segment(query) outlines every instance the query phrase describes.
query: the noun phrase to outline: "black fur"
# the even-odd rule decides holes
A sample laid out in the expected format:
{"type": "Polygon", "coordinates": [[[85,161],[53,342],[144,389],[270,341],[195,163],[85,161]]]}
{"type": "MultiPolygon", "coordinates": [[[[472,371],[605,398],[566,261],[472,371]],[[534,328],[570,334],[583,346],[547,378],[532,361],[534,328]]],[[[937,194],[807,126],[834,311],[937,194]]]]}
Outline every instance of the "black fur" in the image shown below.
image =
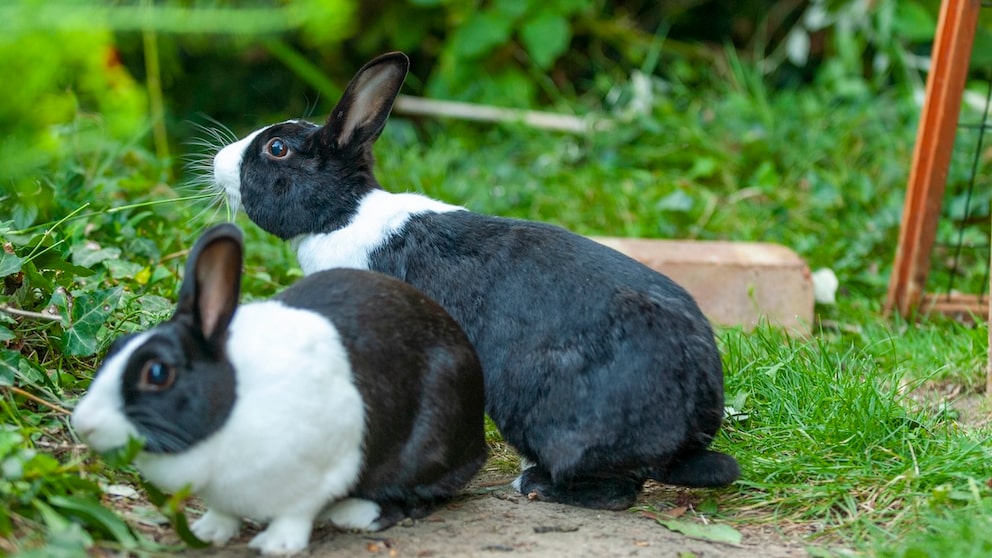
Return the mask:
{"type": "MultiPolygon", "coordinates": [[[[225,423],[235,402],[235,373],[227,358],[224,346],[228,326],[234,313],[239,298],[242,251],[240,230],[231,226],[213,227],[204,233],[191,250],[175,313],[170,319],[153,330],[150,337],[128,357],[121,386],[124,412],[145,439],[144,450],[150,453],[179,453],[207,438],[225,423]],[[143,369],[153,363],[164,365],[175,378],[167,389],[151,391],[139,387],[143,369]]],[[[117,352],[122,344],[119,340],[110,352],[117,352]]]]}
{"type": "Polygon", "coordinates": [[[349,184],[362,184],[371,171],[360,169],[358,154],[346,154],[327,144],[323,128],[300,121],[279,124],[266,129],[256,137],[245,151],[242,167],[246,171],[241,183],[247,186],[241,195],[244,207],[270,228],[281,231],[282,238],[290,238],[313,230],[336,229],[345,225],[357,209],[360,199],[365,193],[364,188],[352,189],[349,184]],[[315,174],[333,176],[341,178],[333,187],[313,199],[301,199],[295,195],[295,185],[304,177],[315,174]],[[277,137],[288,143],[290,152],[284,159],[273,161],[264,155],[263,148],[272,139],[277,137]],[[328,150],[335,153],[334,157],[323,157],[328,150]],[[277,172],[279,177],[271,181],[266,179],[277,172]],[[329,211],[324,208],[331,204],[335,208],[329,211]]]}
{"type": "MultiPolygon", "coordinates": [[[[215,354],[203,339],[192,339],[185,335],[188,325],[168,322],[158,326],[152,336],[128,356],[123,378],[122,388],[123,411],[144,439],[144,451],[152,453],[180,453],[209,436],[225,423],[235,402],[235,373],[223,353],[215,354]],[[137,388],[143,367],[152,360],[174,369],[175,380],[171,388],[164,392],[147,392],[137,388]]],[[[124,343],[134,335],[121,338],[124,343]]]]}
{"type": "MultiPolygon", "coordinates": [[[[439,305],[408,284],[376,272],[337,268],[307,276],[274,298],[286,306],[312,311],[332,323],[341,337],[355,383],[365,405],[365,433],[361,474],[349,496],[375,501],[382,508],[377,527],[384,528],[407,516],[424,517],[436,503],[455,495],[483,465],[488,453],[484,432],[484,387],[481,367],[473,347],[460,327],[439,305]]],[[[234,405],[237,374],[227,356],[227,331],[237,308],[242,262],[241,232],[235,225],[221,224],[206,231],[191,251],[176,313],[128,356],[122,387],[125,413],[146,440],[145,450],[154,453],[180,453],[208,437],[226,422],[234,405]],[[160,363],[173,372],[174,381],[162,391],[140,389],[142,369],[150,363],[160,363]]],[[[119,352],[133,336],[117,339],[108,354],[108,358],[119,352]]]]}
{"type": "Polygon", "coordinates": [[[386,508],[400,510],[398,518],[426,513],[416,511],[438,500],[452,496],[480,469],[487,457],[483,423],[484,389],[480,365],[466,335],[441,307],[414,288],[386,275],[351,269],[334,269],[307,276],[275,298],[288,305],[318,312],[334,323],[348,352],[352,370],[367,410],[367,436],[365,440],[365,467],[352,495],[378,502],[384,509],[380,524],[391,517],[386,508]]]}
{"type": "MultiPolygon", "coordinates": [[[[411,283],[436,300],[464,327],[475,347],[486,375],[487,410],[509,443],[530,460],[543,466],[554,479],[606,475],[663,467],[708,446],[721,424],[723,409],[723,369],[710,325],[686,291],[664,276],[615,251],[551,225],[456,212],[415,216],[401,232],[371,254],[370,267],[411,283]]],[[[736,469],[721,479],[723,485],[737,478],[736,469]]]]}
{"type": "MultiPolygon", "coordinates": [[[[507,440],[537,466],[521,476],[522,489],[543,499],[591,507],[614,509],[629,507],[646,477],[689,486],[721,486],[737,480],[740,471],[733,457],[706,450],[719,428],[723,414],[723,371],[711,327],[690,295],[668,278],[611,249],[552,225],[452,211],[414,214],[397,233],[369,248],[369,267],[408,282],[439,302],[461,325],[476,348],[485,373],[486,408],[507,440]]],[[[247,154],[241,165],[240,188],[246,213],[258,226],[284,239],[331,232],[351,223],[364,196],[380,188],[372,173],[371,146],[381,129],[407,68],[406,57],[396,52],[374,59],[357,74],[323,127],[306,129],[304,135],[330,137],[318,151],[303,150],[287,165],[257,165],[247,154]],[[371,114],[351,114],[364,106],[371,114]]],[[[275,127],[261,132],[247,151],[257,152],[275,127]]]]}

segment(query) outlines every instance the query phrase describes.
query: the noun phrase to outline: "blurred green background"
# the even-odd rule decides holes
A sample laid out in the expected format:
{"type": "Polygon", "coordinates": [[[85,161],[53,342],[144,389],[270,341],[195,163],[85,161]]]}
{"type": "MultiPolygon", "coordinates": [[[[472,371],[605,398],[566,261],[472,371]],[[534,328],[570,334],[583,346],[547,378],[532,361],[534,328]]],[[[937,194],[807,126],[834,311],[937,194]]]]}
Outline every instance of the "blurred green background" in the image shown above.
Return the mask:
{"type": "MultiPolygon", "coordinates": [[[[118,492],[140,488],[134,471],[90,456],[67,427],[68,409],[88,384],[107,345],[115,336],[149,327],[171,314],[187,250],[205,225],[230,217],[209,185],[209,160],[222,141],[285,118],[325,119],[348,80],[367,60],[385,51],[404,50],[413,61],[403,94],[568,115],[610,127],[573,133],[535,129],[516,122],[484,123],[394,114],[376,146],[378,180],[390,191],[418,191],[477,211],[557,223],[582,234],[778,242],[798,252],[812,268],[831,267],[841,280],[837,306],[818,306],[813,336],[799,341],[772,327],[718,331],[727,373],[727,399],[746,420],[729,421],[715,444],[740,459],[745,479],[727,490],[693,492],[696,509],[729,524],[785,525],[876,556],[986,556],[992,551],[989,420],[965,420],[951,404],[984,391],[987,328],[937,320],[915,324],[880,316],[901,216],[939,2],[926,0],[476,0],[164,0],[0,0],[0,383],[0,555],[75,556],[81,552],[160,551],[162,513],[181,531],[182,494],[151,506],[118,492]]],[[[973,126],[959,129],[935,250],[931,289],[982,292],[988,287],[992,141],[973,126]]],[[[266,298],[301,275],[291,251],[240,217],[247,239],[244,299],[266,298]]],[[[961,118],[967,125],[984,121],[992,76],[992,14],[982,10],[961,118]]]]}

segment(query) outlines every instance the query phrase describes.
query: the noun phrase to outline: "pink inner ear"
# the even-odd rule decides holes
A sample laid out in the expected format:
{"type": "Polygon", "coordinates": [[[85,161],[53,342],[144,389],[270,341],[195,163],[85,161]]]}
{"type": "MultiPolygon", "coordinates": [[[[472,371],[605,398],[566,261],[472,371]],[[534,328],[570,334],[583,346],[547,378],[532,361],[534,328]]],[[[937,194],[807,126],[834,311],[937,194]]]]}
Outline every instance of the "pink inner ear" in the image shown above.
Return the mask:
{"type": "Polygon", "coordinates": [[[390,65],[383,65],[380,71],[368,71],[360,77],[360,82],[356,84],[353,103],[349,109],[338,141],[339,145],[348,144],[355,130],[369,123],[376,118],[384,108],[384,105],[391,103],[393,99],[392,91],[383,91],[383,84],[396,79],[397,69],[390,65]]]}
{"type": "Polygon", "coordinates": [[[226,322],[230,317],[237,302],[240,273],[240,247],[234,242],[214,242],[201,253],[197,268],[198,297],[197,301],[202,331],[205,338],[209,339],[214,336],[218,328],[226,326],[226,322]]]}

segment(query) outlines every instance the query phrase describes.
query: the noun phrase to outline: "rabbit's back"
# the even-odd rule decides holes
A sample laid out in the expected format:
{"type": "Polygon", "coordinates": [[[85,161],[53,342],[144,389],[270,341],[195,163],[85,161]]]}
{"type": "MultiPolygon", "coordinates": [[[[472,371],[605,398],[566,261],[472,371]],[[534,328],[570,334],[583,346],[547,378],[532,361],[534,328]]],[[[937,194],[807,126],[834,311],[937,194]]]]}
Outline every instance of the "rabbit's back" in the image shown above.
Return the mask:
{"type": "Polygon", "coordinates": [[[419,485],[436,496],[449,493],[468,481],[488,456],[484,436],[484,390],[481,367],[471,344],[459,325],[436,303],[410,285],[378,273],[341,268],[308,275],[276,298],[283,304],[307,308],[327,316],[335,326],[347,351],[355,384],[366,407],[365,468],[354,495],[375,500],[409,497],[409,487],[419,485]],[[453,469],[464,469],[463,475],[450,475],[453,469]]]}
{"type": "MultiPolygon", "coordinates": [[[[617,252],[555,226],[459,211],[412,215],[399,233],[369,254],[370,268],[404,279],[436,299],[463,327],[475,346],[486,373],[487,409],[508,439],[526,456],[541,456],[541,463],[554,463],[553,472],[567,471],[580,463],[625,460],[617,451],[628,447],[630,461],[655,461],[658,455],[671,455],[686,444],[705,446],[720,427],[723,404],[722,366],[710,325],[688,293],[670,279],[617,252]]],[[[617,463],[623,468],[637,463],[617,463]]]]}

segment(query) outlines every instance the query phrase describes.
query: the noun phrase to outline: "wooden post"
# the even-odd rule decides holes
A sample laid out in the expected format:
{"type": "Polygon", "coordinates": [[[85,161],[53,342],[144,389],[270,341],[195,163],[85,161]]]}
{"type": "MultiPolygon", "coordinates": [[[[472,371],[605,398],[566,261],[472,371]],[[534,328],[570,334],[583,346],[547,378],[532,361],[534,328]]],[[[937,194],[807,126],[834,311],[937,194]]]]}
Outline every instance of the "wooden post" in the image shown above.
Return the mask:
{"type": "Polygon", "coordinates": [[[886,302],[884,308],[886,313],[893,310],[908,316],[918,305],[925,289],[947,175],[955,138],[963,92],[981,5],[980,0],[943,0],[931,56],[931,67],[927,79],[926,94],[912,160],[897,250],[886,302]]]}

